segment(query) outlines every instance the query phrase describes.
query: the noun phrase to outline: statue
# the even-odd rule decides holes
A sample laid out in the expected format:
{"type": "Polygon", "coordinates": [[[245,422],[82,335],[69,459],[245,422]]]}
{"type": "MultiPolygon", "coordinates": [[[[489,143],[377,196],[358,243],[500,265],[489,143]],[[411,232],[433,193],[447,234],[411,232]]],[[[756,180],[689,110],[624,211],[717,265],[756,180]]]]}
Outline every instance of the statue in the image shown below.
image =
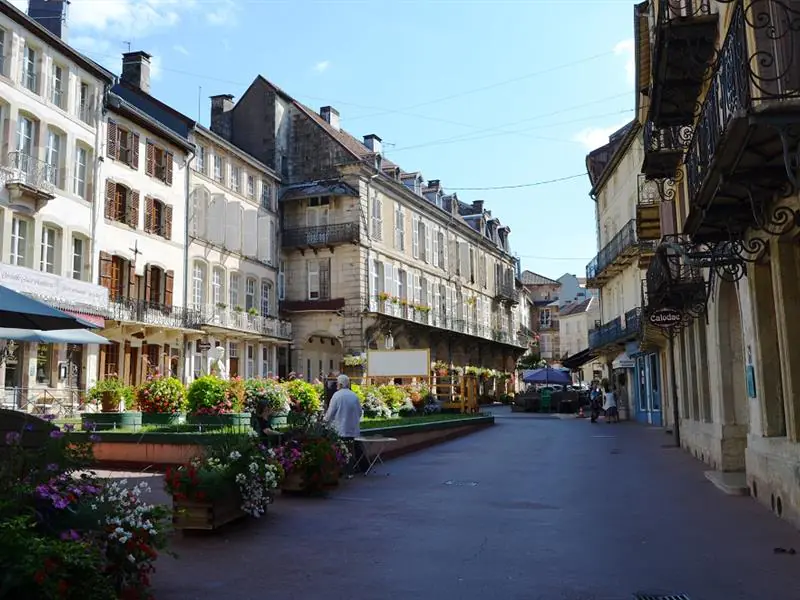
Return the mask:
{"type": "Polygon", "coordinates": [[[224,380],[228,380],[228,374],[226,365],[224,361],[225,355],[225,351],[223,346],[216,346],[211,352],[211,356],[209,369],[209,373],[214,376],[224,380]]]}

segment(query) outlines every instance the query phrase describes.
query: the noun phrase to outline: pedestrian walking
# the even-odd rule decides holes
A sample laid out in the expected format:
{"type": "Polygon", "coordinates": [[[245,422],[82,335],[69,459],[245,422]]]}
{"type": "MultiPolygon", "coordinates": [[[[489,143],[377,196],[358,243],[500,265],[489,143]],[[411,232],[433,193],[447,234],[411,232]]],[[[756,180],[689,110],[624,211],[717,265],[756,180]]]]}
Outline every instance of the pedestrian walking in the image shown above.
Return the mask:
{"type": "Polygon", "coordinates": [[[598,383],[594,381],[590,394],[591,423],[596,423],[599,416],[602,404],[602,392],[598,383]]]}
{"type": "Polygon", "coordinates": [[[324,420],[330,424],[350,449],[351,458],[346,468],[346,475],[348,479],[352,478],[355,465],[359,463],[363,451],[355,440],[360,434],[360,422],[362,415],[362,409],[359,397],[351,390],[350,378],[342,373],[337,379],[338,390],[333,394],[324,420]]]}
{"type": "Polygon", "coordinates": [[[616,395],[614,391],[607,384],[605,388],[603,408],[605,412],[605,417],[606,423],[619,422],[619,418],[616,395]]]}

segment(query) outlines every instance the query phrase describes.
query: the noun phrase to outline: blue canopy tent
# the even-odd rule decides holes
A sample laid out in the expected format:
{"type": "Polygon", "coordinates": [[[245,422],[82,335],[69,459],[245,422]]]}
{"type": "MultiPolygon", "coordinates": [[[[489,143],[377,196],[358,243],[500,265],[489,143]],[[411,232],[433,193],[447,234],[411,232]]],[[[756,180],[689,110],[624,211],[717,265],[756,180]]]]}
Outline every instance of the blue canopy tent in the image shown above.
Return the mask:
{"type": "Polygon", "coordinates": [[[54,343],[83,344],[96,344],[105,345],[110,343],[107,339],[90,331],[77,329],[57,330],[51,330],[47,331],[15,328],[0,328],[0,340],[13,340],[19,342],[54,343]]]}
{"type": "Polygon", "coordinates": [[[556,369],[549,366],[542,368],[523,372],[522,382],[532,384],[552,384],[567,385],[572,383],[570,372],[560,369],[556,369]]]}
{"type": "Polygon", "coordinates": [[[39,301],[19,293],[6,287],[0,286],[0,327],[9,328],[46,331],[51,330],[83,329],[96,328],[94,324],[79,319],[39,301]]]}

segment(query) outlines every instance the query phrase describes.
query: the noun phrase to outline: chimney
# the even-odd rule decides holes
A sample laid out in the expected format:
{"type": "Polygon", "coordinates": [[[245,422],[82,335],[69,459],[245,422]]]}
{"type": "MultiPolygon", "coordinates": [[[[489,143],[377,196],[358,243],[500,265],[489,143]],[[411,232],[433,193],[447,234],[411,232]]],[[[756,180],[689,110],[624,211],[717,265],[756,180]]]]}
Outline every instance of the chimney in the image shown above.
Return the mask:
{"type": "Polygon", "coordinates": [[[330,106],[327,106],[320,108],[320,116],[336,130],[339,131],[340,129],[340,115],[338,111],[334,108],[330,106]]]}
{"type": "Polygon", "coordinates": [[[365,136],[364,137],[364,145],[368,148],[374,153],[381,154],[382,152],[382,139],[375,134],[370,134],[365,136]]]}
{"type": "Polygon", "coordinates": [[[65,41],[67,38],[67,8],[69,4],[69,0],[29,0],[28,9],[28,14],[30,18],[36,21],[42,26],[58,37],[65,41]]]}
{"type": "Polygon", "coordinates": [[[232,138],[232,120],[234,104],[233,100],[234,96],[229,94],[222,94],[220,95],[211,96],[211,130],[225,139],[230,141],[232,138]]]}
{"type": "Polygon", "coordinates": [[[150,93],[150,81],[151,55],[142,51],[123,53],[122,74],[120,80],[148,94],[150,93]]]}
{"type": "Polygon", "coordinates": [[[440,180],[429,180],[428,182],[428,186],[429,188],[433,188],[438,190],[440,187],[440,180]]]}
{"type": "Polygon", "coordinates": [[[472,207],[474,211],[478,214],[483,214],[484,200],[476,200],[472,202],[472,207]]]}

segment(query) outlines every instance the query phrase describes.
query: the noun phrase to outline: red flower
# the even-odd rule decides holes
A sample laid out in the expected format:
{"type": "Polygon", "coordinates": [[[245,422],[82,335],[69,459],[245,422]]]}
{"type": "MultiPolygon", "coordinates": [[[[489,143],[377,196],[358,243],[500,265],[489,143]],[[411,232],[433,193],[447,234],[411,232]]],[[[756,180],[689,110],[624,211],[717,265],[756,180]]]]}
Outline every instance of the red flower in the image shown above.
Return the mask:
{"type": "Polygon", "coordinates": [[[40,570],[34,574],[34,581],[39,585],[40,585],[45,581],[46,577],[46,575],[44,571],[40,570]]]}

